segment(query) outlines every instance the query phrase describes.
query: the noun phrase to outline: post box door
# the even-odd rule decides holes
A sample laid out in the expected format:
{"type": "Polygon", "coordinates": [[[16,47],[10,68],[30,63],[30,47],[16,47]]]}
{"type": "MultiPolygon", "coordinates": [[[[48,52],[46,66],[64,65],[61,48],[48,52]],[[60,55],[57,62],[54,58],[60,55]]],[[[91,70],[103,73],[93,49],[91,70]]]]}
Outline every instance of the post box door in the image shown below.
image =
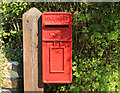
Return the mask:
{"type": "Polygon", "coordinates": [[[43,69],[44,67],[43,74],[44,72],[43,77],[43,82],[46,83],[71,83],[72,81],[72,54],[71,56],[72,51],[72,49],[71,51],[72,46],[71,42],[67,41],[69,42],[51,42],[47,41],[49,42],[44,42],[43,45],[43,52],[44,50],[43,57],[43,69]]]}

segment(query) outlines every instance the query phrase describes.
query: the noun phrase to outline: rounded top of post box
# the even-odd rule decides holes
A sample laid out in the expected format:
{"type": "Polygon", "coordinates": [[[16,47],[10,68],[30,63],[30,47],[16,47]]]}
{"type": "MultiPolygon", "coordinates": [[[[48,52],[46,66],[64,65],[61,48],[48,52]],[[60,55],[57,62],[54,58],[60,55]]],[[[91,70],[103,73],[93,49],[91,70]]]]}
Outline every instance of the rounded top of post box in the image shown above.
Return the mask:
{"type": "Polygon", "coordinates": [[[72,15],[72,13],[70,12],[44,12],[41,14],[45,15],[43,14],[65,14],[72,15]]]}
{"type": "Polygon", "coordinates": [[[43,12],[42,15],[42,21],[43,23],[41,24],[46,25],[68,25],[69,23],[69,26],[72,22],[72,13],[70,12],[43,12]]]}

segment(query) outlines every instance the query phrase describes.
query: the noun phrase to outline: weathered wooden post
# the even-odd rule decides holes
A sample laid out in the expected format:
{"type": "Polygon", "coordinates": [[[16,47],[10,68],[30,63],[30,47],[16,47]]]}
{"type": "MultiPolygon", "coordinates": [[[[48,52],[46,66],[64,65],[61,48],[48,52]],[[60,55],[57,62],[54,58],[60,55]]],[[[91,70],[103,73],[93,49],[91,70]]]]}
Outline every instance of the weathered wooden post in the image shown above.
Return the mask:
{"type": "Polygon", "coordinates": [[[32,91],[32,93],[37,92],[35,91],[39,91],[40,93],[44,91],[44,88],[39,86],[43,86],[38,84],[43,84],[37,81],[42,81],[38,79],[42,79],[38,76],[41,74],[38,73],[40,69],[39,66],[40,68],[39,64],[41,60],[39,60],[38,53],[39,50],[38,50],[40,43],[39,45],[38,34],[40,37],[39,33],[39,29],[37,28],[40,28],[39,21],[42,13],[37,9],[35,8],[31,8],[31,9],[27,11],[27,12],[23,14],[23,53],[24,57],[23,55],[24,63],[23,62],[24,66],[24,92],[28,91],[32,91]]]}

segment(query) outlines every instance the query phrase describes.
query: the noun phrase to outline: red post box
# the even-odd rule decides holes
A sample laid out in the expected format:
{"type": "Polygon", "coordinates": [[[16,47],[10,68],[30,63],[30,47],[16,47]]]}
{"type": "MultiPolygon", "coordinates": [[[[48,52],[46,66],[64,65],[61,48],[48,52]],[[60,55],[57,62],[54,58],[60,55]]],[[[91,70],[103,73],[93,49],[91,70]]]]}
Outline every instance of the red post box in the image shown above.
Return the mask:
{"type": "Polygon", "coordinates": [[[71,83],[72,81],[72,13],[68,12],[44,12],[42,15],[42,74],[43,82],[46,83],[71,83]]]}

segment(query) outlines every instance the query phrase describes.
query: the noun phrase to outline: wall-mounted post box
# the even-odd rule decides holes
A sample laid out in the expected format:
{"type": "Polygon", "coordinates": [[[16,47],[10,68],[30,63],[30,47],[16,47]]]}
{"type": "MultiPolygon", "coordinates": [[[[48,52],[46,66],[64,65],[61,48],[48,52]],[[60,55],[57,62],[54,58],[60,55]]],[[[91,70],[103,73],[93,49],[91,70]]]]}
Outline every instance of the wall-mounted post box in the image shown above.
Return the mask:
{"type": "Polygon", "coordinates": [[[46,83],[71,83],[72,81],[72,13],[68,12],[44,12],[42,15],[42,74],[43,82],[46,83]]]}

